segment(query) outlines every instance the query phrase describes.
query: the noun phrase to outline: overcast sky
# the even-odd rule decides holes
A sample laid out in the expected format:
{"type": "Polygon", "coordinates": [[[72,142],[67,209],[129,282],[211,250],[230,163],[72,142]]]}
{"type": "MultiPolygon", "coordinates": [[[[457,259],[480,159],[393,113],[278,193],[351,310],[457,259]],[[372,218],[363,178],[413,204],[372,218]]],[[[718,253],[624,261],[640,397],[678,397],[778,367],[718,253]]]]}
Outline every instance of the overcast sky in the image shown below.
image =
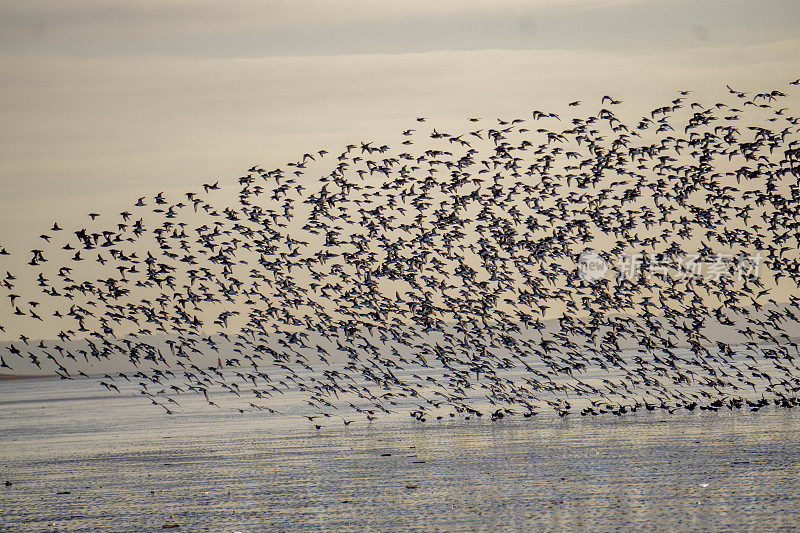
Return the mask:
{"type": "Polygon", "coordinates": [[[764,2],[737,0],[685,1],[563,0],[471,2],[321,1],[63,1],[42,2],[26,0],[0,3],[0,222],[2,229],[27,228],[44,213],[69,217],[71,211],[98,210],[101,201],[126,202],[140,192],[179,191],[212,178],[232,180],[255,162],[274,167],[314,147],[333,148],[366,135],[390,137],[422,113],[441,120],[473,114],[526,114],[535,107],[563,107],[569,99],[593,99],[609,92],[624,98],[629,106],[660,104],[680,88],[721,93],[728,82],[747,90],[783,84],[800,73],[800,3],[791,0],[764,2]]]}
{"type": "Polygon", "coordinates": [[[470,116],[529,117],[531,109],[564,110],[571,99],[597,103],[605,93],[624,100],[624,109],[641,114],[674,98],[677,90],[692,89],[696,98],[709,100],[726,93],[725,83],[747,91],[782,87],[800,76],[800,1],[671,0],[410,1],[114,1],[4,1],[0,10],[0,245],[26,254],[55,219],[64,227],[82,225],[89,211],[119,213],[139,197],[165,191],[173,196],[217,179],[231,184],[254,163],[272,169],[315,149],[339,150],[347,143],[367,139],[397,145],[400,130],[413,126],[415,116],[427,116],[431,124],[447,124],[470,116]]]}

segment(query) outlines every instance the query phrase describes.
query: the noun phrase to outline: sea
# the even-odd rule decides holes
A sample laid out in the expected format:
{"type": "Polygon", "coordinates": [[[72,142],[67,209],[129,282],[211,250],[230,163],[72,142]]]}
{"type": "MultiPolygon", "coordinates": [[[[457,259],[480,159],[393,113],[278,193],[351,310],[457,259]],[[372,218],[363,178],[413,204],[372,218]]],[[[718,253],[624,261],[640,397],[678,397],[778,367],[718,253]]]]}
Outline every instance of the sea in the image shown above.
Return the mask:
{"type": "Polygon", "coordinates": [[[187,404],[170,415],[128,386],[119,394],[100,387],[96,381],[43,378],[0,380],[0,531],[83,531],[90,532],[205,531],[221,532],[290,531],[788,531],[800,529],[800,407],[705,411],[639,411],[621,416],[542,413],[533,417],[428,417],[424,423],[404,413],[378,414],[370,421],[352,413],[308,419],[291,394],[271,404],[277,413],[254,409],[239,410],[187,404]]]}

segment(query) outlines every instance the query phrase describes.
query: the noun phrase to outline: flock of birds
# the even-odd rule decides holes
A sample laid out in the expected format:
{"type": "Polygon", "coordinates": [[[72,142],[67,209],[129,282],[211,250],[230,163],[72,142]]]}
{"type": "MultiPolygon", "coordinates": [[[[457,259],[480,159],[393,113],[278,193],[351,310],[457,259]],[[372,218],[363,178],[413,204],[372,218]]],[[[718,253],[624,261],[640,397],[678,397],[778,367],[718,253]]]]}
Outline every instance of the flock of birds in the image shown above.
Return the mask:
{"type": "Polygon", "coordinates": [[[348,425],[356,412],[369,419],[406,408],[414,418],[531,415],[550,409],[563,416],[652,410],[790,407],[798,404],[800,349],[791,334],[799,319],[800,117],[792,116],[787,88],[749,94],[732,88],[713,106],[694,101],[689,90],[633,122],[623,120],[621,101],[604,95],[597,110],[578,116],[587,104],[569,102],[570,116],[536,110],[524,117],[505,119],[470,118],[454,133],[430,127],[424,117],[402,133],[399,149],[368,141],[347,145],[340,153],[310,152],[278,169],[249,168],[224,208],[225,188],[215,181],[173,200],[162,194],[144,196],[118,214],[90,213],[86,228],[67,229],[54,222],[27,256],[27,272],[6,273],[1,285],[13,319],[60,330],[55,340],[32,340],[30,332],[2,346],[1,370],[24,374],[45,364],[66,380],[124,362],[131,370],[106,372],[99,384],[114,392],[124,382],[171,414],[188,394],[216,407],[232,399],[234,408],[276,413],[274,401],[289,392],[301,394],[311,419],[342,418],[348,425]],[[591,280],[579,275],[577,260],[585,250],[593,250],[611,266],[607,274],[591,280]],[[682,261],[689,253],[718,270],[713,279],[682,261]],[[638,256],[638,269],[626,272],[618,257],[638,256]],[[741,268],[760,257],[760,270],[741,268]],[[18,281],[27,276],[37,292],[18,281]]]}

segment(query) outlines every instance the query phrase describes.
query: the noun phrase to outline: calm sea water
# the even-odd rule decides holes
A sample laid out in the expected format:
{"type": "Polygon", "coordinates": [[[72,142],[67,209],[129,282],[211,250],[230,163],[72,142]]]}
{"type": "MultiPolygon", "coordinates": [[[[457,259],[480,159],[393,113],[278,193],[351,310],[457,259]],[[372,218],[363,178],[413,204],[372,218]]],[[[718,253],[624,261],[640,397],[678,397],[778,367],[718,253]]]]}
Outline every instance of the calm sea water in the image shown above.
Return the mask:
{"type": "Polygon", "coordinates": [[[572,415],[563,419],[545,413],[534,418],[510,417],[494,422],[483,419],[431,419],[426,424],[397,414],[368,423],[360,419],[347,426],[339,419],[326,420],[320,430],[294,410],[295,399],[285,397],[281,415],[190,407],[171,416],[131,394],[108,394],[94,382],[32,379],[0,382],[0,528],[5,531],[164,531],[163,526],[179,525],[170,531],[376,530],[381,531],[433,530],[450,531],[499,530],[686,530],[800,530],[800,409],[764,409],[760,411],[652,413],[588,418],[572,415]]]}

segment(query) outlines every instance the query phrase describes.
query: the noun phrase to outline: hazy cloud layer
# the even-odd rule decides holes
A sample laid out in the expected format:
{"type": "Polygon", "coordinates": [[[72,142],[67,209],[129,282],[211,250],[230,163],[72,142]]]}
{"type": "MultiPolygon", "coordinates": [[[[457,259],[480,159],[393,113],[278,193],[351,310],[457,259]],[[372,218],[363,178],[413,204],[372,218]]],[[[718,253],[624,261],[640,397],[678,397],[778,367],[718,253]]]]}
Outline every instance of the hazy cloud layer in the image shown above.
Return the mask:
{"type": "Polygon", "coordinates": [[[747,41],[768,42],[794,36],[800,21],[800,10],[793,0],[778,0],[756,3],[746,0],[683,0],[621,1],[601,0],[464,2],[310,1],[155,2],[127,1],[113,3],[93,1],[69,2],[6,2],[0,10],[0,31],[5,51],[20,54],[52,53],[96,56],[127,54],[173,54],[212,57],[254,57],[293,55],[400,53],[445,50],[576,48],[589,49],[684,47],[700,42],[721,45],[747,41]]]}

